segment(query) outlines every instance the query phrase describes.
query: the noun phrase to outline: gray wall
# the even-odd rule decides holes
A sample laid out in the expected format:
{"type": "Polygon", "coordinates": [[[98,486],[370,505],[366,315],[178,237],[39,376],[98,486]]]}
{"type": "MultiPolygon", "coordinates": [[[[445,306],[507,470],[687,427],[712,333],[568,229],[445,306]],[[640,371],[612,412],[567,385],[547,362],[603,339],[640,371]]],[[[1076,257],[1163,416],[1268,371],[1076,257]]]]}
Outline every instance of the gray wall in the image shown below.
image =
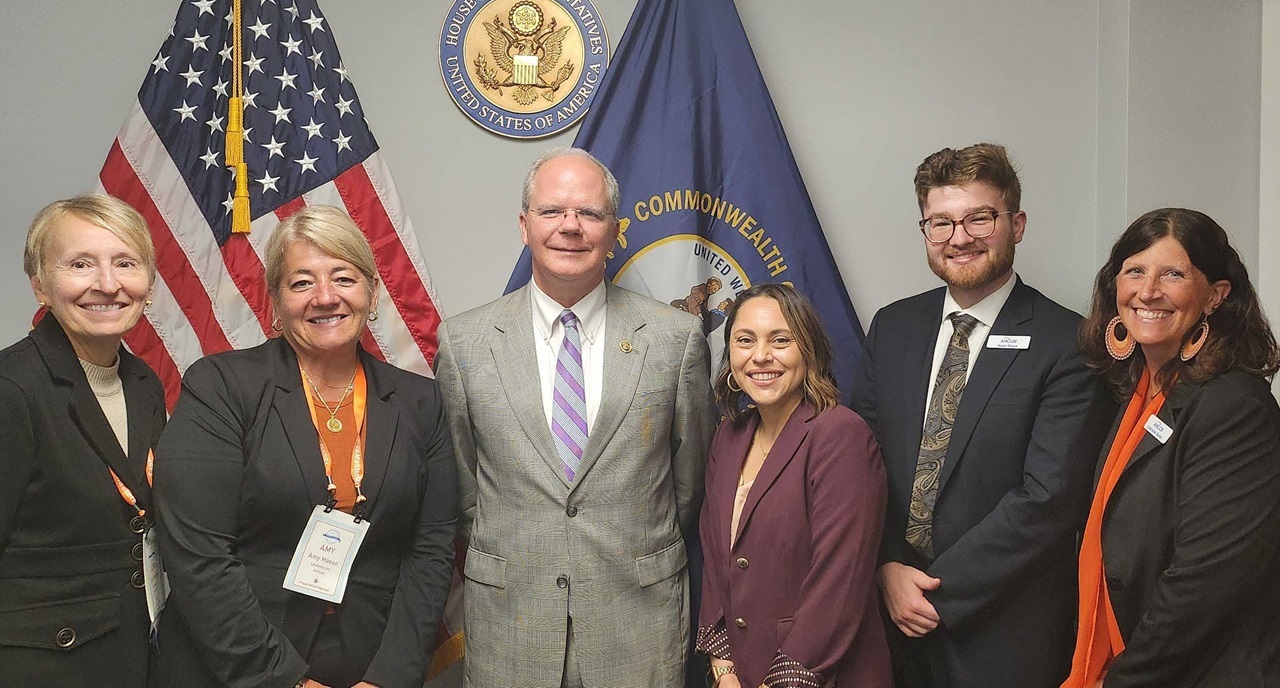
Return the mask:
{"type": "MultiPolygon", "coordinates": [[[[1098,261],[1129,219],[1157,205],[1180,204],[1203,208],[1228,227],[1251,268],[1259,267],[1259,161],[1262,0],[905,0],[886,2],[738,0],[738,7],[839,266],[864,324],[876,309],[895,299],[938,284],[925,265],[910,177],[919,160],[938,148],[991,140],[1007,144],[1021,167],[1029,224],[1017,258],[1020,274],[1047,294],[1078,310],[1084,307],[1098,261]]],[[[495,137],[468,121],[449,100],[440,76],[436,45],[448,5],[445,0],[328,0],[323,7],[422,242],[431,275],[446,314],[458,313],[499,295],[521,247],[515,221],[524,165],[545,147],[571,142],[577,130],[531,143],[495,137]]],[[[110,3],[51,1],[0,5],[0,125],[0,193],[8,219],[0,233],[0,289],[9,294],[0,309],[0,343],[20,338],[35,304],[19,266],[23,234],[32,215],[45,203],[89,188],[179,5],[173,0],[120,0],[110,3]]],[[[633,0],[595,0],[615,47],[634,6],[633,0]]]]}

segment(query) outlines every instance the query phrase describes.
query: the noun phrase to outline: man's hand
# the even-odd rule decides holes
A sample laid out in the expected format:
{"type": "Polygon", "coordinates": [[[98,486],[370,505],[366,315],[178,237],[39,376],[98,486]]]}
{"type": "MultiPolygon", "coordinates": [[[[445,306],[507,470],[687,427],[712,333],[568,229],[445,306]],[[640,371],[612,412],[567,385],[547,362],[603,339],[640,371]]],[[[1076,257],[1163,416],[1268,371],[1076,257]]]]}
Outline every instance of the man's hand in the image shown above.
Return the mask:
{"type": "Polygon", "coordinates": [[[878,569],[878,581],[889,614],[897,627],[906,635],[914,638],[923,637],[937,628],[940,618],[933,606],[924,596],[923,592],[937,589],[941,584],[940,579],[933,578],[918,569],[895,562],[887,562],[878,569]]]}

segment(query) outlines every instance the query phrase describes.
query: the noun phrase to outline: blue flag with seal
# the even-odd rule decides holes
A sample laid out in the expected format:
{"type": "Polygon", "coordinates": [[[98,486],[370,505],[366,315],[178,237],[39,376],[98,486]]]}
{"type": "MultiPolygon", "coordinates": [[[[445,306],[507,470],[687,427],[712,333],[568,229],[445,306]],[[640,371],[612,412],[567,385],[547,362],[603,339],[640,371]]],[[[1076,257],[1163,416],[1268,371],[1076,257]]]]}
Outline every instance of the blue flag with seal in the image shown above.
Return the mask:
{"type": "MultiPolygon", "coordinates": [[[[863,332],[816,215],[777,114],[732,0],[640,0],[574,144],[593,153],[615,173],[621,187],[620,234],[607,262],[606,276],[617,284],[702,317],[716,368],[723,350],[724,313],[736,295],[756,282],[788,282],[813,301],[833,341],[837,381],[846,402],[862,355],[863,332]]],[[[509,292],[526,284],[531,276],[530,254],[526,247],[506,287],[509,292]]]]}

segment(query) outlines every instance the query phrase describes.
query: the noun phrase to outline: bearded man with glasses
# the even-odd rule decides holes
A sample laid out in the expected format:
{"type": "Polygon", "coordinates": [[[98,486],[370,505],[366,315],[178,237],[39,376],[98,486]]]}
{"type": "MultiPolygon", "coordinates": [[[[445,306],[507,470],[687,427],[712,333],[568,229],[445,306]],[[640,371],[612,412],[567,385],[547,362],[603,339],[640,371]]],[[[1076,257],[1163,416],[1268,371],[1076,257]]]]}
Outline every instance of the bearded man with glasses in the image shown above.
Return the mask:
{"type": "Polygon", "coordinates": [[[1013,270],[1015,247],[1023,237],[1028,217],[1020,208],[1020,182],[1003,146],[983,143],[958,150],[945,149],[927,157],[916,171],[915,185],[922,218],[919,223],[930,268],[947,286],[896,302],[877,312],[866,338],[866,358],[854,392],[854,408],[875,430],[883,452],[890,490],[880,556],[879,581],[887,615],[898,688],[1056,688],[1068,672],[1073,641],[1076,586],[1074,574],[1075,534],[1084,513],[1093,464],[1113,408],[1095,383],[1075,342],[1080,317],[1023,283],[1013,270]]]}

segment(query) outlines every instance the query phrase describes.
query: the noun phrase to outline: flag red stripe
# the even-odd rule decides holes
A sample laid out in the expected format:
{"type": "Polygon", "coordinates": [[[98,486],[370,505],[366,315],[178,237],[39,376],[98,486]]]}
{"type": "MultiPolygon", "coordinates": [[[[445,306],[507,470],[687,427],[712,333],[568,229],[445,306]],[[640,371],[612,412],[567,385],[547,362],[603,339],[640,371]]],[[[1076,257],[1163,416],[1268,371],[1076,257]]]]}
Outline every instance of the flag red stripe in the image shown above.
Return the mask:
{"type": "Polygon", "coordinates": [[[139,211],[148,224],[156,250],[157,269],[185,314],[205,353],[223,351],[232,348],[220,324],[214,316],[213,306],[205,289],[191,266],[185,253],[173,238],[171,231],[146,188],[140,181],[116,140],[113,144],[100,174],[100,181],[108,193],[124,201],[139,211]]]}
{"type": "MultiPolygon", "coordinates": [[[[223,261],[232,280],[256,316],[265,335],[271,336],[271,311],[263,266],[246,235],[233,234],[220,249],[223,261]]],[[[206,353],[215,353],[205,348],[206,353]]]]}
{"type": "Polygon", "coordinates": [[[429,364],[433,362],[437,346],[436,330],[441,318],[406,252],[381,200],[376,193],[364,167],[357,164],[333,180],[348,212],[365,233],[372,247],[384,284],[402,318],[429,364]]]}
{"type": "Polygon", "coordinates": [[[306,205],[304,198],[300,196],[283,204],[275,209],[274,213],[280,220],[284,220],[303,209],[306,205]]]}
{"type": "Polygon", "coordinates": [[[181,374],[159,336],[149,321],[144,317],[123,337],[131,351],[149,365],[156,373],[163,385],[167,410],[171,412],[177,402],[180,390],[181,374]]]}

